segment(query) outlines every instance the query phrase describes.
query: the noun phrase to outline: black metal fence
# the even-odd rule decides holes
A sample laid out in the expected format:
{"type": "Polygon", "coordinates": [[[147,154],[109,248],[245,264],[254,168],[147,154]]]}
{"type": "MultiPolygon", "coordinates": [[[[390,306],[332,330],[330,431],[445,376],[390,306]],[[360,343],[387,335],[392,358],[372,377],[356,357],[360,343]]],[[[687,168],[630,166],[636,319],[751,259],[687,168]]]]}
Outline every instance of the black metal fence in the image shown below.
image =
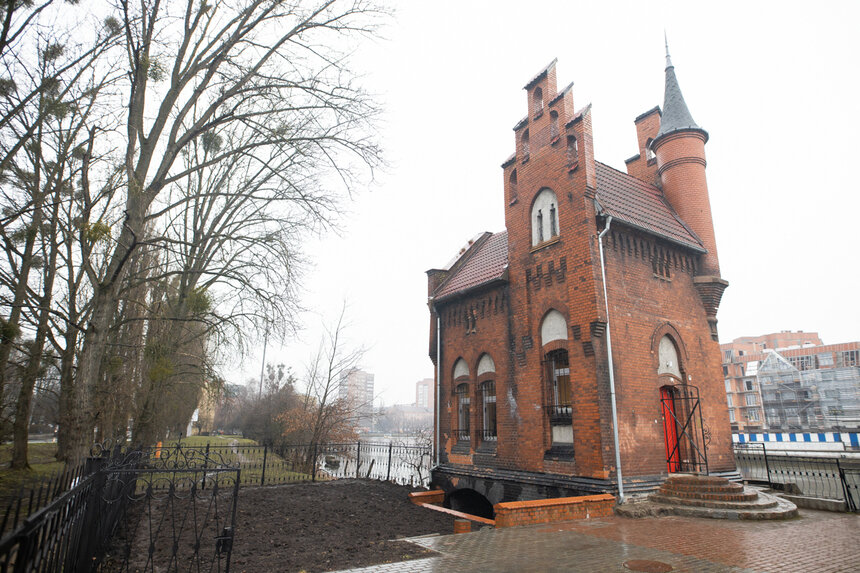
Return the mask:
{"type": "Polygon", "coordinates": [[[368,478],[414,485],[428,485],[431,462],[431,447],[360,442],[345,444],[297,445],[275,447],[251,445],[208,445],[204,447],[175,446],[160,448],[96,450],[86,464],[43,482],[37,489],[22,493],[3,512],[0,533],[0,572],[167,571],[229,571],[239,485],[266,485],[330,480],[344,478],[368,478]]]}
{"type": "Polygon", "coordinates": [[[12,518],[6,532],[0,539],[0,573],[15,572],[155,571],[160,570],[228,571],[240,471],[207,458],[206,469],[197,464],[201,456],[194,453],[188,455],[180,449],[154,457],[149,451],[115,449],[90,458],[82,469],[72,472],[65,491],[43,487],[42,494],[29,495],[28,508],[39,507],[21,519],[22,497],[14,501],[5,513],[12,518]],[[204,499],[197,492],[204,490],[203,477],[208,478],[209,486],[204,499]],[[232,489],[223,486],[228,482],[233,485],[232,489]]]}
{"type": "Polygon", "coordinates": [[[360,442],[352,443],[308,445],[208,445],[201,449],[205,455],[217,454],[233,466],[242,470],[241,485],[269,485],[321,481],[345,478],[366,478],[390,481],[404,485],[428,486],[432,456],[432,447],[390,443],[360,442]]]}
{"type": "Polygon", "coordinates": [[[849,511],[857,511],[860,506],[860,458],[837,455],[839,457],[826,457],[819,452],[803,451],[769,451],[764,443],[734,444],[734,453],[738,469],[746,480],[766,484],[771,488],[798,495],[844,501],[849,511]]]}

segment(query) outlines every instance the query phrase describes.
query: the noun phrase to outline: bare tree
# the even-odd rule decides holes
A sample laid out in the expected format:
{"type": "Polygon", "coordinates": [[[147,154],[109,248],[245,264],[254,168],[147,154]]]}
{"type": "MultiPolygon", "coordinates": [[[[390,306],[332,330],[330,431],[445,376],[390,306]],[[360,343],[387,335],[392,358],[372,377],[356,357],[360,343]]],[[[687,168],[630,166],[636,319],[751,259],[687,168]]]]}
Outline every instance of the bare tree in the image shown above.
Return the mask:
{"type": "MultiPolygon", "coordinates": [[[[90,382],[100,379],[110,325],[132,252],[146,240],[145,227],[167,189],[195,172],[238,156],[272,157],[275,151],[292,153],[307,160],[296,163],[287,181],[299,196],[308,189],[334,180],[325,173],[333,173],[348,191],[356,179],[348,165],[357,163],[372,167],[378,162],[378,149],[368,137],[368,121],[376,112],[364,94],[354,85],[346,60],[330,48],[346,36],[371,32],[378,10],[367,0],[290,1],[246,0],[238,4],[186,1],[181,11],[175,11],[179,2],[117,0],[116,7],[120,15],[128,67],[126,139],[122,163],[126,191],[123,223],[102,272],[83,259],[92,292],[91,309],[78,368],[78,378],[90,382]],[[242,145],[231,145],[213,153],[202,164],[184,165],[178,159],[196,143],[224,133],[234,136],[242,132],[242,145]]],[[[275,164],[264,161],[261,168],[271,169],[275,164]]]]}
{"type": "Polygon", "coordinates": [[[344,305],[333,327],[327,329],[314,356],[308,365],[304,381],[305,390],[302,402],[294,408],[284,412],[281,417],[285,425],[284,435],[289,442],[316,445],[331,442],[341,442],[354,438],[355,423],[364,404],[357,404],[340,396],[340,384],[346,375],[357,368],[365,353],[363,347],[349,349],[344,340],[346,325],[345,321],[346,305],[344,305]]]}

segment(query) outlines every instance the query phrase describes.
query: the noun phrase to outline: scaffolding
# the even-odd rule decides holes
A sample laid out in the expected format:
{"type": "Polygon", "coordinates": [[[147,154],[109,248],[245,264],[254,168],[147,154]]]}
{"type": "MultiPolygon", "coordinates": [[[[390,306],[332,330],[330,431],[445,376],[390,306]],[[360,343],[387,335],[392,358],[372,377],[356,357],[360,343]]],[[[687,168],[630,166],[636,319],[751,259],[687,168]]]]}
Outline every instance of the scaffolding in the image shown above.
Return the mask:
{"type": "Polygon", "coordinates": [[[860,367],[844,362],[840,357],[835,363],[830,353],[800,355],[787,358],[776,351],[766,351],[766,357],[759,365],[755,374],[761,394],[766,424],[769,430],[794,431],[816,429],[847,429],[860,427],[860,367]]]}

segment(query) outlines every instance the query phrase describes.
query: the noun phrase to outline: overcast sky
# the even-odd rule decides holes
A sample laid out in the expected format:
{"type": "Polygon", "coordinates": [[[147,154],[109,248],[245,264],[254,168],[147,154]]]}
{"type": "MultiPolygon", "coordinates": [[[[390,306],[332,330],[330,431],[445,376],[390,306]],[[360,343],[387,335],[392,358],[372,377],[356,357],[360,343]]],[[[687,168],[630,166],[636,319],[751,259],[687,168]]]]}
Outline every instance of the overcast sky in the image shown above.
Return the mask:
{"type": "MultiPolygon", "coordinates": [[[[707,174],[722,274],[730,283],[718,315],[721,340],[782,330],[818,331],[826,344],[860,339],[860,220],[860,187],[855,172],[860,156],[860,2],[629,2],[445,1],[400,3],[395,22],[385,30],[386,40],[364,45],[356,60],[369,91],[377,93],[385,111],[380,137],[390,167],[350,205],[341,236],[307,240],[306,253],[315,263],[305,278],[305,328],[296,339],[269,342],[267,362],[287,364],[299,372],[317,341],[320,323],[336,315],[343,300],[348,301],[349,341],[370,347],[362,365],[375,375],[377,393],[385,404],[414,402],[414,382],[434,374],[428,355],[429,318],[425,270],[444,265],[476,232],[504,230],[502,163],[514,150],[513,125],[527,113],[524,84],[556,57],[559,89],[572,82],[575,108],[593,103],[595,158],[624,171],[624,160],[637,153],[633,118],[663,101],[665,28],[683,94],[696,122],[709,132],[707,174]]],[[[260,376],[261,353],[259,348],[227,374],[233,383],[260,376]]]]}

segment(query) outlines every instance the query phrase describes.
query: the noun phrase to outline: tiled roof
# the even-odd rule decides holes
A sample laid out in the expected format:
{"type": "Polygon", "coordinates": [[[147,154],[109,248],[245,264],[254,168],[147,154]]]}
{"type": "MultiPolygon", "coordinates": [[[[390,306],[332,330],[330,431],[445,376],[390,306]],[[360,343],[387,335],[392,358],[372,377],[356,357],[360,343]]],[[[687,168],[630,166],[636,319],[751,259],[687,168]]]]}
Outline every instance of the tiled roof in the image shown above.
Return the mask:
{"type": "Polygon", "coordinates": [[[664,199],[662,192],[656,187],[599,162],[595,162],[597,179],[597,201],[606,212],[614,218],[632,226],[657,235],[679,244],[692,248],[701,252],[705,252],[704,246],[698,237],[684,225],[679,217],[664,199]]]}
{"type": "Polygon", "coordinates": [[[508,262],[507,231],[503,231],[492,235],[478,247],[475,253],[441,285],[439,289],[434,293],[434,298],[438,300],[476,287],[498,279],[502,278],[508,262]]]}

